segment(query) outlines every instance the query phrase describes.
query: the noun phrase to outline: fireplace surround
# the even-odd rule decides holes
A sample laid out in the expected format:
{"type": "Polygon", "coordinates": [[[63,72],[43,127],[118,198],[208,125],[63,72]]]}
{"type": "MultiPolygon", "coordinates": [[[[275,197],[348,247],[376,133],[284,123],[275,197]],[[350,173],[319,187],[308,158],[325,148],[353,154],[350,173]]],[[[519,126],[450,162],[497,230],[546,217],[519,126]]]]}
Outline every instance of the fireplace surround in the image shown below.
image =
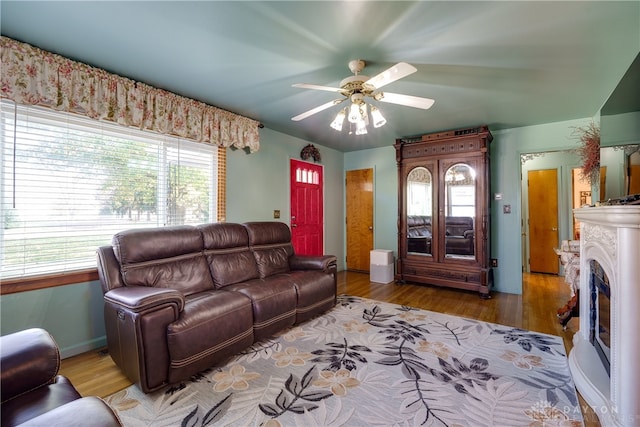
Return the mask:
{"type": "Polygon", "coordinates": [[[577,389],[598,416],[603,426],[640,426],[640,220],[640,206],[623,205],[590,207],[573,210],[581,225],[580,258],[581,272],[589,272],[580,276],[580,326],[573,339],[574,346],[569,356],[569,364],[577,389]],[[602,343],[609,345],[602,355],[602,343]],[[602,284],[596,279],[598,275],[603,277],[602,284]],[[609,298],[598,294],[609,292],[609,298]],[[606,309],[610,319],[601,319],[607,316],[606,309]],[[594,269],[602,271],[593,274],[594,269]]]}

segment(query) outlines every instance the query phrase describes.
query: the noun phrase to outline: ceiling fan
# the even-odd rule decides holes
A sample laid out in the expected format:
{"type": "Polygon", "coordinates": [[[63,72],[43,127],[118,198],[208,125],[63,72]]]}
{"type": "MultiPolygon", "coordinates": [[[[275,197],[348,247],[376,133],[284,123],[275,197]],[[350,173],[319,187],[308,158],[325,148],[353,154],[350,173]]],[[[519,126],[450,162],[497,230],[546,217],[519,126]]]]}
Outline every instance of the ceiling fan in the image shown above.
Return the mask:
{"type": "MultiPolygon", "coordinates": [[[[351,106],[340,111],[330,126],[339,131],[341,131],[345,117],[356,126],[356,135],[366,133],[366,125],[369,121],[365,99],[368,97],[378,101],[428,110],[435,103],[432,99],[400,94],[380,91],[382,87],[407,76],[417,71],[416,67],[404,62],[400,62],[371,78],[359,73],[365,68],[365,60],[353,60],[348,63],[349,68],[354,75],[343,79],[340,83],[340,87],[333,87],[302,83],[291,85],[298,88],[327,91],[340,93],[343,97],[331,101],[291,118],[295,121],[300,121],[312,115],[348,100],[352,101],[351,106]]],[[[370,106],[374,127],[380,127],[387,122],[376,107],[372,105],[370,106]]]]}

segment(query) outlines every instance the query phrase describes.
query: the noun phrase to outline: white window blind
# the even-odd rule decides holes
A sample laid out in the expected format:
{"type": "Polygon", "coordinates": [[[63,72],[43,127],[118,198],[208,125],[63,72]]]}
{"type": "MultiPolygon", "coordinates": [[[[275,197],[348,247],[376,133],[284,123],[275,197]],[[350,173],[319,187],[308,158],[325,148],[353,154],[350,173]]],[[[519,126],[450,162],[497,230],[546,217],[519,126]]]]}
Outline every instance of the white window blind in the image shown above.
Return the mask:
{"type": "Polygon", "coordinates": [[[95,267],[95,248],[110,243],[112,235],[124,229],[215,222],[217,217],[217,147],[135,129],[42,108],[17,106],[13,102],[2,100],[1,105],[0,196],[0,279],[62,272],[95,267]]]}

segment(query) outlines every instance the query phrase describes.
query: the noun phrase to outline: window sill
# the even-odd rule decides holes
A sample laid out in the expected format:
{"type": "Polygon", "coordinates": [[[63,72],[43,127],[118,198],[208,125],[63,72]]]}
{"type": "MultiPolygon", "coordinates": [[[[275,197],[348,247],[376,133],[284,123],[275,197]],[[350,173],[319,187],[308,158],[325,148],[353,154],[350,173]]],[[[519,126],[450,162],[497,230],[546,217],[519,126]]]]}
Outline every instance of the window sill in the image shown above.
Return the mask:
{"type": "Polygon", "coordinates": [[[52,274],[11,279],[2,280],[0,287],[0,295],[3,295],[47,288],[80,283],[98,280],[98,276],[97,269],[88,269],[56,274],[52,274]]]}

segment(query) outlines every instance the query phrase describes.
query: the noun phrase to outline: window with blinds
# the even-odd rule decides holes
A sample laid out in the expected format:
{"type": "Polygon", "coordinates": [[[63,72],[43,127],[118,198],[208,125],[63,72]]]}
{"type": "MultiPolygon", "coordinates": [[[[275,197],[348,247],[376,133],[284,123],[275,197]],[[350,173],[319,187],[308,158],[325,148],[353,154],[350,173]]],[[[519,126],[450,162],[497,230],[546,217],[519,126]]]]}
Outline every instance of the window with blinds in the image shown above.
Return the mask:
{"type": "Polygon", "coordinates": [[[218,149],[214,146],[158,134],[42,108],[21,106],[2,99],[1,106],[0,193],[0,279],[64,272],[95,267],[95,248],[110,243],[112,235],[124,229],[215,222],[219,219],[218,182],[218,149]]]}

